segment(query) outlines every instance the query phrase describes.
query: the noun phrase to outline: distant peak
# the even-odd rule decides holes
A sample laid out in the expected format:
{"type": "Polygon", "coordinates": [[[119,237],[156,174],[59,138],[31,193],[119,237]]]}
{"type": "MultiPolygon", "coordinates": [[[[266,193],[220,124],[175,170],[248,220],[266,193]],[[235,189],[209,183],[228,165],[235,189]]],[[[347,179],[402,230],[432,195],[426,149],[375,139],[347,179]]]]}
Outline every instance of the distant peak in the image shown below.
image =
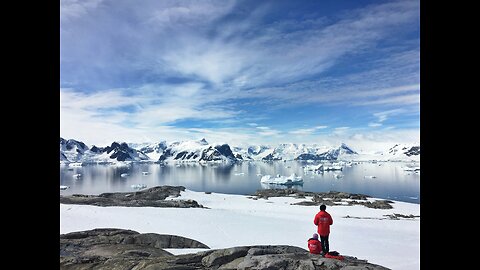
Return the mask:
{"type": "Polygon", "coordinates": [[[198,142],[203,145],[208,145],[208,143],[205,138],[203,138],[198,142]]]}

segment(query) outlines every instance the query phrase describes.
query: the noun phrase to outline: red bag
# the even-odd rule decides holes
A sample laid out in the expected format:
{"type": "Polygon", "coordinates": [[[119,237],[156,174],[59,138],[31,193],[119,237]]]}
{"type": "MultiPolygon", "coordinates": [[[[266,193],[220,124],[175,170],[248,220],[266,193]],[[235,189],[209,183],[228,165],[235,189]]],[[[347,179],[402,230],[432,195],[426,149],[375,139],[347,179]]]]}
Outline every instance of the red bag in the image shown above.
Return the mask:
{"type": "Polygon", "coordinates": [[[345,258],[336,251],[331,251],[324,255],[325,258],[330,258],[335,259],[342,260],[345,258]]]}

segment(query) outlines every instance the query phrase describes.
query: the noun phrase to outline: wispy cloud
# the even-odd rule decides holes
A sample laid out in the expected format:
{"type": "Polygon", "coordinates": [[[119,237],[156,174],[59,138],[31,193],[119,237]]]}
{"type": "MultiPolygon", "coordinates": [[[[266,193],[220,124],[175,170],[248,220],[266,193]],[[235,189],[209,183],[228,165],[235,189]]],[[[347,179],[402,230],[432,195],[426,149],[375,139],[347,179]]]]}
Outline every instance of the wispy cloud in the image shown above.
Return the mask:
{"type": "Polygon", "coordinates": [[[63,21],[73,19],[79,17],[84,16],[90,11],[88,10],[93,10],[99,6],[104,0],[60,0],[60,19],[63,21]]]}
{"type": "Polygon", "coordinates": [[[389,117],[403,113],[407,110],[404,109],[395,109],[391,110],[374,113],[373,116],[377,118],[377,120],[376,122],[372,122],[367,125],[370,127],[381,127],[383,124],[389,117]]]}
{"type": "Polygon", "coordinates": [[[329,126],[315,126],[317,127],[309,128],[299,129],[291,131],[288,133],[299,135],[310,135],[314,134],[318,130],[327,128],[329,126]]]}
{"type": "MultiPolygon", "coordinates": [[[[342,119],[343,113],[363,107],[370,118],[361,119],[363,126],[377,129],[396,113],[378,113],[371,119],[371,111],[387,112],[393,108],[414,111],[418,116],[419,94],[419,38],[414,34],[418,31],[419,1],[394,1],[346,9],[341,13],[325,14],[318,10],[302,10],[306,16],[293,17],[284,12],[274,11],[282,4],[214,0],[202,1],[145,1],[140,5],[132,5],[132,1],[89,0],[85,1],[61,0],[61,60],[61,134],[87,134],[87,130],[98,130],[96,135],[104,137],[122,135],[126,138],[168,136],[175,138],[193,138],[207,134],[213,137],[259,140],[318,139],[323,135],[318,131],[328,127],[318,125],[295,127],[292,123],[308,114],[317,114],[323,117],[319,122],[334,126],[328,119],[342,119]],[[312,111],[313,106],[317,110],[327,108],[324,112],[312,111]]],[[[332,134],[338,137],[353,133],[353,120],[341,121],[352,128],[332,128],[332,134]]]]}
{"type": "Polygon", "coordinates": [[[277,136],[281,134],[281,132],[279,130],[273,129],[269,127],[259,126],[257,126],[256,129],[259,129],[258,134],[262,136],[277,136]]]}

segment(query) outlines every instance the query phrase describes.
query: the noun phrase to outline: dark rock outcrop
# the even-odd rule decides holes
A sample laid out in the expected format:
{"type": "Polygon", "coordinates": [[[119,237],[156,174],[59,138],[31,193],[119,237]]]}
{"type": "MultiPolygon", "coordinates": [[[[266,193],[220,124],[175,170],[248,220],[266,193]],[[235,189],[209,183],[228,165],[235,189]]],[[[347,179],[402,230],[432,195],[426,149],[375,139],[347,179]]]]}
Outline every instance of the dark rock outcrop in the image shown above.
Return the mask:
{"type": "Polygon", "coordinates": [[[301,269],[310,270],[324,269],[339,270],[368,270],[388,270],[388,268],[369,263],[365,260],[360,260],[354,257],[344,255],[344,260],[331,259],[309,253],[305,249],[292,246],[244,246],[213,250],[175,256],[162,249],[167,248],[202,248],[209,249],[209,247],[195,240],[178,236],[153,234],[155,233],[143,234],[130,230],[114,229],[93,229],[95,230],[76,232],[60,235],[60,269],[134,269],[138,270],[169,269],[185,270],[204,269],[214,270],[221,269],[273,269],[294,270],[301,269]]]}
{"type": "Polygon", "coordinates": [[[102,149],[101,148],[102,152],[107,152],[105,153],[110,154],[110,158],[112,159],[116,159],[117,161],[138,160],[138,159],[143,160],[148,160],[148,157],[146,156],[141,152],[129,147],[127,143],[123,142],[122,143],[114,142],[111,145],[106,147],[102,149]]]}
{"type": "Polygon", "coordinates": [[[264,189],[262,190],[258,190],[254,195],[255,199],[262,198],[267,199],[270,197],[289,197],[304,198],[307,196],[312,197],[312,201],[305,201],[294,204],[297,205],[305,205],[307,206],[324,204],[329,206],[347,203],[350,205],[364,205],[365,207],[379,209],[393,209],[392,205],[393,201],[385,200],[376,200],[373,202],[366,200],[371,196],[360,194],[354,194],[350,193],[333,191],[325,192],[308,192],[292,189],[264,189]]]}
{"type": "Polygon", "coordinates": [[[282,160],[282,158],[280,157],[275,157],[271,152],[270,154],[262,158],[262,160],[269,161],[273,161],[282,160]]]}
{"type": "Polygon", "coordinates": [[[208,249],[209,247],[202,243],[192,239],[173,235],[163,235],[152,233],[141,234],[135,231],[129,230],[105,228],[76,232],[60,235],[60,269],[130,269],[141,262],[147,261],[159,257],[169,257],[174,256],[162,248],[203,248],[208,249]]]}
{"type": "Polygon", "coordinates": [[[406,155],[410,157],[410,156],[415,155],[420,155],[420,147],[418,146],[414,146],[412,147],[405,152],[403,153],[406,155]]]}
{"type": "Polygon", "coordinates": [[[145,190],[132,192],[103,193],[99,195],[86,195],[76,194],[69,196],[60,196],[60,203],[67,204],[77,204],[101,206],[119,206],[140,207],[144,206],[157,207],[195,208],[203,208],[203,206],[198,204],[198,202],[191,200],[165,200],[166,198],[171,196],[176,197],[180,196],[180,191],[184,191],[186,187],[180,186],[157,186],[145,190]]]}
{"type": "Polygon", "coordinates": [[[198,149],[182,150],[181,151],[176,148],[180,143],[178,142],[172,143],[169,148],[165,148],[163,152],[160,156],[158,161],[162,162],[171,157],[173,157],[173,160],[186,161],[191,161],[195,160],[200,161],[225,161],[234,162],[238,161],[228,144],[217,145],[213,146],[208,144],[208,142],[204,139],[198,142],[198,149]]]}
{"type": "Polygon", "coordinates": [[[77,152],[82,152],[82,153],[87,150],[88,150],[88,148],[83,142],[71,139],[67,140],[64,139],[60,137],[60,149],[64,148],[64,150],[71,150],[75,148],[77,149],[77,152]]]}

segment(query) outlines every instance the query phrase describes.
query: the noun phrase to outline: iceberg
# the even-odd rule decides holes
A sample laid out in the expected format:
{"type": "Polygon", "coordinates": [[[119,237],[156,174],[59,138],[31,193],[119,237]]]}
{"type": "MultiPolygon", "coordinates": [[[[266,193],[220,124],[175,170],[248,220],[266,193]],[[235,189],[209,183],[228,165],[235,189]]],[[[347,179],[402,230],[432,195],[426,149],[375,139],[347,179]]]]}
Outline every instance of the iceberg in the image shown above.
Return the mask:
{"type": "Polygon", "coordinates": [[[66,186],[60,185],[60,190],[65,190],[70,187],[66,186]]]}
{"type": "Polygon", "coordinates": [[[82,167],[82,163],[80,162],[74,162],[76,163],[71,163],[67,165],[70,167],[82,167]]]}
{"type": "Polygon", "coordinates": [[[341,170],[339,171],[343,170],[343,166],[341,164],[337,163],[331,163],[333,164],[324,167],[324,171],[336,171],[341,170]]]}
{"type": "Polygon", "coordinates": [[[338,178],[343,178],[343,175],[341,174],[334,174],[334,176],[333,174],[334,178],[340,179],[338,178]]]}
{"type": "Polygon", "coordinates": [[[147,185],[143,184],[135,184],[131,185],[131,188],[134,189],[142,189],[147,187],[147,185]]]}
{"type": "Polygon", "coordinates": [[[126,177],[130,175],[127,173],[123,173],[119,176],[124,177],[126,177]]]}
{"type": "Polygon", "coordinates": [[[414,167],[405,167],[403,168],[405,172],[406,171],[413,171],[415,172],[420,171],[420,167],[418,166],[414,167]]]}
{"type": "Polygon", "coordinates": [[[272,175],[266,175],[261,178],[261,183],[268,184],[287,185],[294,185],[303,184],[303,179],[300,177],[296,176],[295,172],[293,174],[287,177],[278,175],[275,177],[270,176],[272,175]]]}
{"type": "Polygon", "coordinates": [[[324,170],[324,165],[322,164],[318,165],[307,165],[304,167],[304,171],[310,171],[319,172],[323,172],[324,170]]]}

